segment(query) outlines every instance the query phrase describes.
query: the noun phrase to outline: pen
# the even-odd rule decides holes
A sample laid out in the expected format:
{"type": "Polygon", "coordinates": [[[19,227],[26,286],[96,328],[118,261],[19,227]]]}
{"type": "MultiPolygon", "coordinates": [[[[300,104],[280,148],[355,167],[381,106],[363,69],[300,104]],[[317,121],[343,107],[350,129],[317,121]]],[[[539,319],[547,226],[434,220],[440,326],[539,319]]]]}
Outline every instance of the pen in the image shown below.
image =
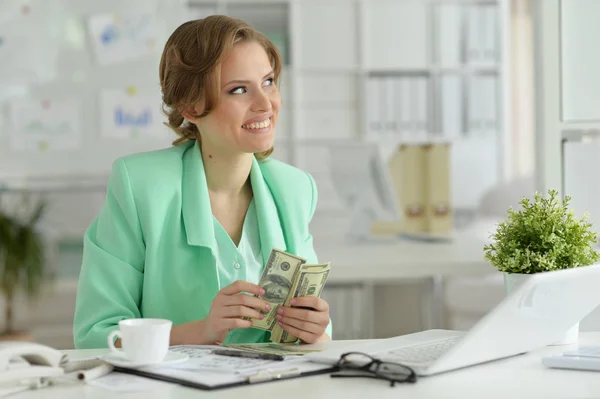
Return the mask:
{"type": "Polygon", "coordinates": [[[257,372],[255,375],[248,376],[245,381],[250,384],[283,379],[296,377],[301,375],[300,371],[296,368],[292,369],[284,370],[278,372],[262,371],[257,372]]]}
{"type": "Polygon", "coordinates": [[[77,377],[79,380],[90,381],[97,379],[106,375],[113,371],[113,366],[109,364],[102,364],[91,369],[79,371],[77,377]]]}
{"type": "Polygon", "coordinates": [[[268,360],[272,360],[281,361],[285,360],[285,356],[267,353],[252,352],[237,350],[217,349],[212,351],[213,354],[228,356],[250,358],[268,360]]]}

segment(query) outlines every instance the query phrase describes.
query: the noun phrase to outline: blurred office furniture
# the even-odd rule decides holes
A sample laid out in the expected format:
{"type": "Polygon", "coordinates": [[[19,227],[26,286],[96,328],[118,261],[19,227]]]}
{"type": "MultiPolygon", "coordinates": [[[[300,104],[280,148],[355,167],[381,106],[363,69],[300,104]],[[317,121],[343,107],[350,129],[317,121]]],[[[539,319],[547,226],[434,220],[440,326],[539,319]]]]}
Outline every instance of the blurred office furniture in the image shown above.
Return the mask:
{"type": "MultiPolygon", "coordinates": [[[[587,214],[589,218],[588,221],[593,224],[595,230],[600,234],[600,185],[596,183],[594,176],[600,165],[600,130],[580,131],[565,132],[562,144],[562,161],[563,169],[562,183],[563,195],[571,197],[570,205],[578,219],[587,214]]],[[[580,324],[581,331],[600,331],[600,306],[580,324]]],[[[599,244],[596,250],[600,250],[599,244]]]]}
{"type": "MultiPolygon", "coordinates": [[[[600,63],[595,39],[600,33],[597,18],[600,12],[600,3],[592,0],[566,1],[549,0],[535,2],[536,33],[535,38],[536,102],[536,190],[546,193],[550,188],[556,190],[562,195],[572,196],[571,204],[579,217],[587,210],[596,228],[598,222],[597,185],[594,178],[598,163],[598,145],[596,141],[600,130],[600,98],[598,92],[600,81],[598,70],[600,63]]],[[[600,329],[600,310],[597,309],[581,323],[581,330],[600,329]]]]}
{"type": "Polygon", "coordinates": [[[489,221],[480,221],[464,231],[458,231],[452,241],[434,242],[393,238],[360,242],[349,242],[345,236],[348,219],[340,216],[320,214],[311,225],[315,248],[320,260],[332,262],[332,270],[324,294],[324,298],[334,298],[330,309],[332,320],[335,324],[334,337],[339,330],[341,334],[356,330],[355,323],[366,327],[361,333],[370,333],[369,337],[379,336],[378,326],[393,336],[393,331],[409,321],[401,319],[403,313],[417,323],[412,325],[413,331],[429,328],[440,328],[445,326],[444,282],[447,278],[455,276],[489,275],[497,272],[483,259],[484,232],[494,225],[489,221]],[[405,302],[398,302],[403,295],[402,284],[416,283],[420,286],[411,292],[420,296],[416,301],[414,297],[405,302]],[[381,287],[391,295],[378,295],[381,287]],[[357,303],[361,304],[357,310],[357,303]]]}
{"type": "Polygon", "coordinates": [[[329,146],[329,154],[331,165],[331,178],[338,196],[347,206],[351,220],[347,233],[348,239],[354,241],[364,241],[372,237],[372,227],[375,222],[382,222],[398,226],[401,220],[398,201],[394,188],[394,184],[389,175],[388,168],[380,147],[375,143],[368,143],[350,142],[348,143],[338,143],[329,146]]]}
{"type": "MultiPolygon", "coordinates": [[[[447,327],[452,329],[463,330],[469,329],[482,317],[500,302],[505,295],[504,283],[502,274],[493,269],[490,273],[479,276],[452,276],[445,280],[444,300],[447,319],[447,327]]],[[[516,178],[509,182],[500,184],[489,190],[482,197],[474,220],[487,220],[489,224],[486,229],[479,230],[479,239],[485,243],[490,242],[489,236],[494,230],[498,222],[504,219],[507,215],[507,211],[510,207],[517,208],[522,197],[532,197],[534,193],[534,179],[530,177],[516,178]]]]}
{"type": "MultiPolygon", "coordinates": [[[[0,59],[12,61],[0,64],[0,186],[5,181],[67,182],[68,190],[53,193],[54,210],[48,223],[59,230],[62,282],[74,300],[83,229],[96,214],[103,199],[102,189],[90,194],[83,181],[107,178],[115,157],[169,146],[175,135],[163,125],[157,76],[160,53],[168,36],[181,22],[215,13],[241,17],[274,41],[285,61],[280,83],[283,105],[278,122],[274,156],[312,173],[319,188],[318,215],[340,216],[340,223],[347,222],[346,203],[332,181],[332,159],[328,148],[338,143],[377,143],[387,150],[382,161],[401,143],[452,142],[451,168],[452,202],[457,209],[474,209],[483,192],[497,183],[505,168],[508,118],[507,89],[504,79],[508,64],[506,30],[509,6],[506,0],[482,0],[447,2],[428,0],[364,0],[317,2],[306,0],[188,0],[141,0],[96,2],[76,0],[17,0],[0,4],[0,18],[4,30],[0,59]],[[136,34],[149,46],[123,47],[116,38],[127,39],[129,34],[136,34]],[[110,47],[115,42],[118,49],[111,52],[110,47]]],[[[402,277],[405,264],[412,271],[421,256],[427,257],[438,248],[416,243],[387,252],[376,247],[362,263],[390,262],[383,269],[402,277]]],[[[351,247],[328,245],[329,234],[325,228],[317,243],[322,258],[328,257],[349,273],[359,269],[357,260],[346,256],[351,247]]],[[[451,273],[465,256],[444,246],[440,252],[451,258],[426,261],[451,273]]],[[[356,281],[366,279],[366,272],[354,273],[354,280],[332,279],[332,286],[348,284],[346,294],[356,291],[356,281]]],[[[69,319],[72,310],[67,306],[54,306],[56,322],[69,319]]],[[[479,270],[474,256],[467,267],[464,272],[479,270]]]]}
{"type": "Polygon", "coordinates": [[[399,233],[416,238],[445,239],[451,239],[454,228],[450,186],[451,143],[440,142],[424,144],[401,144],[397,150],[393,152],[388,163],[388,168],[393,184],[393,189],[401,210],[401,217],[399,233]]]}
{"type": "MultiPolygon", "coordinates": [[[[78,275],[81,264],[82,236],[84,232],[98,212],[104,200],[107,176],[80,176],[78,177],[45,179],[31,178],[15,178],[0,180],[0,205],[10,209],[12,203],[21,199],[23,193],[46,201],[47,205],[45,215],[39,223],[46,239],[47,266],[55,275],[55,280],[44,283],[40,298],[34,302],[28,302],[27,297],[21,293],[16,297],[14,313],[16,330],[27,330],[36,341],[59,348],[73,348],[72,328],[78,275]]],[[[0,314],[0,323],[4,323],[4,315],[0,314]]],[[[0,309],[4,304],[0,297],[0,309]]]]}

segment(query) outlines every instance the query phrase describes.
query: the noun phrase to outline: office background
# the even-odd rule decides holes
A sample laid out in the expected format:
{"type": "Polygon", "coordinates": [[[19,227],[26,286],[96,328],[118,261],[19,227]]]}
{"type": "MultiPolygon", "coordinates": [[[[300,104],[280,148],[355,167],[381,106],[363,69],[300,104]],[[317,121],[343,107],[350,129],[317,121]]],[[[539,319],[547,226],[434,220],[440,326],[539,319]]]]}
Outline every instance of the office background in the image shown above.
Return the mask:
{"type": "MultiPolygon", "coordinates": [[[[240,17],[268,36],[278,47],[285,61],[280,86],[283,102],[273,157],[303,168],[314,176],[319,188],[319,203],[312,227],[316,244],[338,270],[323,294],[331,305],[336,339],[386,337],[420,330],[433,326],[466,330],[505,295],[501,275],[486,267],[482,248],[493,226],[520,197],[553,188],[573,195],[575,211],[596,213],[596,189],[583,174],[593,169],[598,147],[594,140],[600,79],[591,38],[598,30],[589,11],[600,7],[594,0],[571,0],[554,8],[534,0],[215,0],[40,1],[32,0],[4,0],[0,5],[0,190],[3,210],[11,213],[23,192],[50,201],[41,225],[48,248],[48,265],[58,278],[44,289],[43,299],[31,305],[21,296],[15,311],[17,327],[29,331],[36,341],[60,348],[72,348],[72,321],[78,273],[81,265],[82,235],[102,204],[112,160],[124,154],[167,147],[175,137],[161,122],[158,59],[167,36],[182,22],[216,13],[240,17]],[[394,235],[406,225],[405,201],[425,183],[450,208],[450,232],[441,227],[415,241],[394,235]],[[391,170],[403,144],[411,148],[431,144],[443,148],[434,163],[441,174],[427,176],[415,164],[403,163],[400,175],[391,170]],[[354,244],[370,248],[368,258],[348,260],[343,251],[354,244]],[[430,270],[443,270],[442,279],[435,273],[408,273],[414,259],[424,260],[430,270]],[[380,278],[374,264],[396,262],[398,268],[380,278]],[[462,258],[456,241],[471,242],[472,258],[462,258]],[[562,13],[563,27],[552,22],[557,8],[562,13]],[[455,259],[436,258],[432,252],[457,254],[455,259]],[[353,279],[344,275],[344,267],[359,271],[353,279]],[[357,200],[357,185],[370,195],[357,200]],[[563,57],[562,72],[557,69],[556,57],[563,57]],[[457,273],[446,273],[452,265],[457,265],[457,273]]],[[[593,316],[582,328],[596,328],[593,316]]]]}

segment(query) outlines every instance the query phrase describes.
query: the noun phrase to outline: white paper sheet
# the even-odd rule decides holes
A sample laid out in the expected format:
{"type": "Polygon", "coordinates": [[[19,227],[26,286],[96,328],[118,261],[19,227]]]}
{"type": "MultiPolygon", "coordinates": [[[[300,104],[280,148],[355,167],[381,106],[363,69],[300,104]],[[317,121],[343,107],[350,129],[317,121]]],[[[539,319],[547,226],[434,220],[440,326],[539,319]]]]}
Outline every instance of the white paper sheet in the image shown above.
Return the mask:
{"type": "Polygon", "coordinates": [[[158,33],[156,16],[152,13],[135,13],[122,14],[109,13],[90,16],[88,25],[96,59],[100,65],[107,65],[122,62],[157,53],[158,49],[158,33]]]}
{"type": "Polygon", "coordinates": [[[291,356],[282,361],[263,361],[258,362],[254,359],[212,355],[210,351],[217,348],[216,346],[204,346],[184,345],[169,348],[190,355],[190,359],[186,362],[169,365],[145,367],[140,369],[143,371],[184,380],[209,386],[215,386],[232,383],[242,382],[250,376],[261,375],[275,375],[279,373],[302,373],[324,369],[332,367],[328,365],[312,363],[300,356],[291,356]],[[229,371],[225,370],[225,366],[232,367],[229,371]],[[219,360],[215,359],[217,357],[224,358],[219,360]]]}
{"type": "Polygon", "coordinates": [[[10,107],[11,128],[9,130],[9,146],[12,151],[34,151],[39,152],[73,150],[79,149],[82,145],[81,134],[81,126],[79,108],[75,100],[61,100],[57,101],[47,98],[42,100],[22,99],[13,101],[10,107]]]}
{"type": "MultiPolygon", "coordinates": [[[[271,367],[275,367],[279,365],[281,361],[266,360],[260,359],[236,357],[217,355],[212,354],[211,351],[220,347],[214,346],[200,346],[184,345],[173,347],[169,350],[188,354],[190,358],[188,361],[167,366],[167,367],[180,370],[197,371],[203,370],[207,371],[222,372],[238,374],[246,374],[256,372],[259,370],[271,367]]],[[[289,357],[288,359],[292,360],[297,357],[289,357]]]]}

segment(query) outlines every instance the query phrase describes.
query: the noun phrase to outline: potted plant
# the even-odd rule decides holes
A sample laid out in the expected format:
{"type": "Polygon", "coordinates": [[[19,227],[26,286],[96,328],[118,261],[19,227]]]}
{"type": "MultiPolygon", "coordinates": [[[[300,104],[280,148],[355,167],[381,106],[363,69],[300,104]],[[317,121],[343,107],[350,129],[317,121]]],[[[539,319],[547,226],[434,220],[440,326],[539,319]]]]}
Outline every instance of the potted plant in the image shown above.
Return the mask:
{"type": "MultiPolygon", "coordinates": [[[[593,230],[587,213],[581,218],[577,218],[573,210],[568,207],[571,199],[568,195],[561,201],[556,190],[548,190],[548,198],[543,198],[539,193],[535,193],[533,201],[525,197],[520,200],[521,209],[509,209],[507,218],[499,223],[497,230],[490,236],[492,243],[484,246],[485,258],[495,267],[503,273],[507,294],[532,274],[591,265],[600,260],[600,253],[594,249],[597,242],[597,233],[593,230]]],[[[579,323],[577,323],[558,344],[572,343],[576,341],[579,333],[579,323]]]]}
{"type": "Polygon", "coordinates": [[[6,210],[0,209],[0,290],[5,300],[5,321],[4,330],[0,332],[0,340],[32,340],[31,336],[25,331],[15,331],[14,324],[14,315],[15,301],[20,291],[24,292],[30,301],[36,299],[41,290],[41,285],[47,274],[45,268],[45,255],[43,234],[38,230],[38,223],[42,216],[46,205],[41,201],[31,208],[28,201],[20,201],[21,209],[9,214],[6,210]]]}

